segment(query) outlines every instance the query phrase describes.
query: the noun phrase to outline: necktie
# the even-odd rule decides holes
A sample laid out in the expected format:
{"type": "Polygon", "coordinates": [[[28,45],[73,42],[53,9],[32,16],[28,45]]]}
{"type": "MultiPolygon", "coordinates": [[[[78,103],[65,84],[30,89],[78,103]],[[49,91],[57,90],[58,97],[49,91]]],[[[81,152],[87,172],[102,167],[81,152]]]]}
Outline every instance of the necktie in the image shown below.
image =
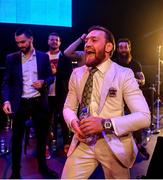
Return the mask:
{"type": "Polygon", "coordinates": [[[93,87],[93,77],[94,73],[99,69],[96,68],[94,68],[90,70],[90,73],[87,80],[83,91],[81,103],[80,105],[79,114],[81,114],[83,108],[87,107],[87,109],[90,103],[91,96],[93,87]]]}
{"type": "MultiPolygon", "coordinates": [[[[87,117],[89,114],[89,106],[92,92],[93,86],[93,77],[94,73],[99,69],[96,68],[95,68],[91,69],[91,70],[87,80],[83,91],[82,98],[79,110],[79,119],[82,120],[82,119],[87,117]]],[[[90,135],[86,137],[86,144],[89,145],[93,145],[95,144],[97,139],[97,135],[96,134],[94,135],[90,135]]]]}

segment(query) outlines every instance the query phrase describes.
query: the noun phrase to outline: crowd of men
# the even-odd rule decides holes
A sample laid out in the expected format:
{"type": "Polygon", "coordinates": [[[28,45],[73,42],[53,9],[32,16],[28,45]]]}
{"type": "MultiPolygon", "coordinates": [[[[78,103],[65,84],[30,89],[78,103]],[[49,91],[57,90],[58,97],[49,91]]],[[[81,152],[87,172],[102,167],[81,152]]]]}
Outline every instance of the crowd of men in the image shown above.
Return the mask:
{"type": "Polygon", "coordinates": [[[39,171],[44,177],[60,178],[56,171],[48,168],[46,160],[51,158],[50,150],[52,138],[58,144],[57,135],[58,124],[60,124],[63,138],[63,151],[68,156],[62,174],[62,179],[88,179],[96,167],[100,163],[104,172],[105,178],[130,178],[129,170],[135,161],[138,149],[147,160],[149,156],[142,144],[142,129],[149,127],[150,123],[150,114],[148,106],[141,90],[141,86],[145,84],[145,78],[140,63],[132,59],[131,51],[131,42],[127,39],[121,39],[117,41],[117,57],[112,60],[112,56],[116,48],[114,36],[111,31],[101,26],[94,26],[89,29],[87,34],[84,34],[74,42],[62,53],[60,49],[61,41],[61,37],[55,32],[50,33],[48,37],[48,44],[49,48],[48,52],[41,52],[35,49],[33,42],[33,36],[30,29],[22,28],[18,29],[15,33],[15,41],[19,49],[19,51],[6,56],[6,67],[1,87],[2,106],[5,113],[13,116],[12,141],[12,173],[10,178],[16,179],[21,178],[21,163],[22,145],[27,119],[32,118],[32,125],[35,129],[35,134],[37,142],[37,158],[39,171]],[[84,51],[77,51],[77,47],[84,42],[84,51]],[[73,70],[72,61],[76,60],[79,66],[73,70]]]}

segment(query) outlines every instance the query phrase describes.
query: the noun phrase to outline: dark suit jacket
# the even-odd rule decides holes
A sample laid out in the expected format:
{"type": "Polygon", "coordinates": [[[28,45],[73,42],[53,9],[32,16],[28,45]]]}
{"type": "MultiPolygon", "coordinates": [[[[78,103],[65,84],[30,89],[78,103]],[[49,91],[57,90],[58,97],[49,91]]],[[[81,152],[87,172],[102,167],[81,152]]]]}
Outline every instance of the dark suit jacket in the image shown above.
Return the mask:
{"type": "MultiPolygon", "coordinates": [[[[6,62],[6,69],[4,73],[3,81],[2,82],[2,102],[9,101],[10,101],[13,113],[14,112],[16,112],[19,107],[22,94],[23,90],[22,71],[21,54],[20,50],[19,52],[17,52],[7,55],[6,62]]],[[[38,74],[38,79],[43,80],[45,81],[43,88],[40,89],[41,97],[43,103],[46,109],[47,109],[48,106],[46,105],[48,104],[47,97],[48,88],[51,83],[53,83],[54,79],[52,75],[51,69],[49,61],[49,56],[46,54],[42,52],[36,51],[37,68],[38,74]]]]}
{"type": "Polygon", "coordinates": [[[64,104],[64,103],[67,96],[68,90],[68,85],[70,76],[72,72],[72,63],[70,59],[66,57],[61,53],[59,57],[58,65],[57,65],[56,82],[56,92],[57,102],[57,106],[62,112],[64,104]]]}

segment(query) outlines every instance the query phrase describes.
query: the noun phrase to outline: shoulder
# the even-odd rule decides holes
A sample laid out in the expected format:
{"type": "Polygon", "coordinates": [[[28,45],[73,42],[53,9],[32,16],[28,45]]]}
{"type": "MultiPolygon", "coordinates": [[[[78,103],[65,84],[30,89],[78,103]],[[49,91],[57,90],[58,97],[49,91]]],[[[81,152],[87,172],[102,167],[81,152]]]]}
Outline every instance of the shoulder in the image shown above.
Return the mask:
{"type": "Polygon", "coordinates": [[[116,64],[118,63],[113,63],[115,70],[115,79],[117,79],[119,83],[123,86],[127,84],[125,83],[130,84],[134,83],[133,82],[137,84],[134,74],[133,70],[127,67],[123,67],[123,66],[116,64]]]}
{"type": "Polygon", "coordinates": [[[135,60],[132,60],[131,63],[131,69],[136,73],[137,72],[141,72],[142,70],[142,66],[140,62],[135,60]]]}
{"type": "Polygon", "coordinates": [[[11,58],[12,57],[13,58],[21,55],[21,53],[22,52],[18,51],[13,53],[7,54],[7,58],[11,58]]]}
{"type": "Polygon", "coordinates": [[[48,54],[44,52],[36,50],[36,55],[48,57],[48,54]]]}
{"type": "Polygon", "coordinates": [[[117,73],[124,73],[132,71],[130,68],[126,67],[124,67],[120,65],[115,62],[112,62],[112,67],[113,65],[117,73]]]}
{"type": "Polygon", "coordinates": [[[72,74],[71,72],[70,83],[71,85],[71,82],[77,82],[81,83],[83,79],[84,76],[85,78],[85,76],[88,71],[88,67],[84,65],[85,66],[78,67],[73,69],[72,74]]]}
{"type": "Polygon", "coordinates": [[[141,63],[139,61],[135,60],[132,59],[131,63],[134,65],[141,66],[141,63]]]}
{"type": "Polygon", "coordinates": [[[65,55],[62,51],[60,51],[59,58],[61,60],[66,60],[64,59],[68,60],[70,59],[66,56],[65,55]]]}
{"type": "Polygon", "coordinates": [[[88,68],[86,65],[83,65],[83,66],[75,68],[76,69],[73,69],[72,75],[77,77],[81,76],[85,73],[87,72],[88,68]]]}
{"type": "Polygon", "coordinates": [[[17,61],[18,63],[21,58],[21,53],[19,50],[18,52],[14,52],[14,53],[7,54],[6,59],[6,63],[9,64],[13,65],[13,63],[14,65],[17,61]]]}
{"type": "Polygon", "coordinates": [[[66,69],[65,68],[72,72],[72,63],[71,59],[65,56],[64,53],[60,52],[58,64],[58,68],[62,69],[66,69]]]}
{"type": "Polygon", "coordinates": [[[78,67],[73,70],[74,72],[78,73],[86,71],[86,70],[89,68],[85,65],[78,67]]]}
{"type": "Polygon", "coordinates": [[[116,64],[118,63],[112,62],[113,70],[114,68],[115,77],[117,77],[117,78],[122,80],[122,79],[126,80],[127,79],[134,78],[134,74],[132,70],[133,69],[127,68],[129,67],[124,67],[120,65],[116,64]]]}
{"type": "Polygon", "coordinates": [[[47,53],[40,51],[36,50],[36,57],[37,59],[42,61],[43,62],[48,62],[49,64],[49,55],[47,53]]]}

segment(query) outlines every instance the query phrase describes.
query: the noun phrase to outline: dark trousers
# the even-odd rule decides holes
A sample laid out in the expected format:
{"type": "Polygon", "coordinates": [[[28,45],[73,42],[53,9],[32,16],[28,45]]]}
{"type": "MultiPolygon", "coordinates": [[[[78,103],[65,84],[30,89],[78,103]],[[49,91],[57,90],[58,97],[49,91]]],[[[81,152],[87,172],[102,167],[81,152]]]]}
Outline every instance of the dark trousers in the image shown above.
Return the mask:
{"type": "Polygon", "coordinates": [[[33,121],[33,125],[35,129],[37,144],[37,156],[38,164],[40,169],[45,167],[46,165],[45,151],[47,135],[49,125],[48,110],[41,100],[41,99],[42,98],[38,97],[37,98],[27,99],[29,100],[25,99],[22,98],[21,102],[20,107],[16,113],[13,120],[13,126],[12,145],[12,168],[13,172],[20,172],[21,164],[22,144],[25,128],[25,122],[31,117],[33,121]]]}
{"type": "Polygon", "coordinates": [[[59,117],[58,121],[60,122],[62,132],[63,138],[63,143],[64,145],[69,144],[70,144],[71,140],[70,133],[71,133],[68,128],[63,116],[63,110],[62,108],[59,112],[59,117]]]}
{"type": "Polygon", "coordinates": [[[50,125],[50,129],[49,127],[50,132],[53,132],[54,137],[53,137],[56,141],[57,139],[57,130],[58,118],[57,105],[56,96],[48,96],[49,113],[50,125]]]}
{"type": "Polygon", "coordinates": [[[64,119],[63,115],[63,111],[64,103],[63,98],[59,98],[61,99],[57,99],[57,104],[58,118],[58,123],[60,123],[63,137],[63,142],[64,146],[66,144],[70,144],[71,140],[71,136],[70,138],[71,135],[70,132],[71,134],[70,130],[69,130],[67,125],[64,119]]]}
{"type": "Polygon", "coordinates": [[[50,125],[50,131],[52,131],[54,135],[54,139],[58,140],[57,139],[57,128],[59,123],[61,125],[61,129],[63,138],[63,144],[69,144],[70,142],[69,134],[70,134],[69,130],[63,116],[63,109],[64,103],[62,103],[62,99],[57,99],[57,97],[55,96],[48,96],[49,111],[50,125]]]}

